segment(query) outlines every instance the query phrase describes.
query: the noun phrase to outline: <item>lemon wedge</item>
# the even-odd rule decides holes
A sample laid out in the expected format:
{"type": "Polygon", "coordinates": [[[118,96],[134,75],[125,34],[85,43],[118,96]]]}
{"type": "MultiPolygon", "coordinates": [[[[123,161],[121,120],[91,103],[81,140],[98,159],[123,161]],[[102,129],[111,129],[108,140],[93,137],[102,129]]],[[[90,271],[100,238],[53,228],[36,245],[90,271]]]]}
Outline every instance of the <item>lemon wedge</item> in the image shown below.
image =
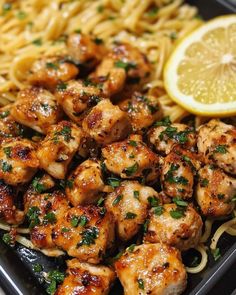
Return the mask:
{"type": "Polygon", "coordinates": [[[168,60],[164,70],[164,80],[166,89],[170,97],[177,103],[192,113],[204,116],[222,116],[236,115],[236,15],[229,15],[216,18],[210,21],[205,23],[181,40],[179,42],[168,60]]]}

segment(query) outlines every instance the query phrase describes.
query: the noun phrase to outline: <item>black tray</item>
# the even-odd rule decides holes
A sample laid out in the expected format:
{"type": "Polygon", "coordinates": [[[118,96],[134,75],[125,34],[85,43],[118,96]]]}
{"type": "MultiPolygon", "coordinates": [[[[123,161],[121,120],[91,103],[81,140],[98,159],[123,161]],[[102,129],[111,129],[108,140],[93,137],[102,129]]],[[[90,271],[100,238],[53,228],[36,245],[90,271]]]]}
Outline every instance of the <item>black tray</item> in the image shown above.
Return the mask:
{"type": "MultiPolygon", "coordinates": [[[[44,271],[48,271],[59,267],[63,269],[65,265],[62,259],[47,258],[41,253],[27,249],[20,245],[18,245],[13,249],[6,246],[0,239],[0,285],[7,295],[36,295],[45,294],[45,286],[42,277],[38,274],[33,272],[32,268],[35,263],[39,263],[44,266],[44,271]]],[[[222,257],[216,263],[211,257],[206,269],[200,273],[188,276],[188,287],[184,294],[193,295],[216,294],[228,295],[236,286],[236,281],[234,278],[236,274],[236,239],[226,234],[220,239],[219,246],[221,250],[222,257]],[[212,290],[212,288],[218,281],[219,289],[212,290]],[[230,281],[225,284],[225,277],[227,277],[230,281]],[[231,284],[231,291],[226,290],[230,290],[228,284],[231,284]],[[231,269],[231,273],[228,272],[226,276],[225,273],[231,269]],[[224,283],[222,280],[224,275],[224,283]],[[235,271],[232,273],[232,268],[235,271]]],[[[226,1],[220,0],[190,0],[189,3],[199,7],[200,15],[205,19],[209,19],[216,16],[236,12],[236,0],[230,0],[226,1]]],[[[116,284],[110,294],[114,295],[122,294],[120,285],[116,284]]]]}

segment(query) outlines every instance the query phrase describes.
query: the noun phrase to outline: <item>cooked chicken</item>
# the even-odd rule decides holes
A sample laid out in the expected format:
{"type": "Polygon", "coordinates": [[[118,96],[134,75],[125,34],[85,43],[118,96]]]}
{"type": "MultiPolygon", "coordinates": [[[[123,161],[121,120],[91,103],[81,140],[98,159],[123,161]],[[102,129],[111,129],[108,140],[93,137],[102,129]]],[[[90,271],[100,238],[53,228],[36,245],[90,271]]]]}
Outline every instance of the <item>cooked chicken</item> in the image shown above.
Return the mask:
{"type": "Polygon", "coordinates": [[[199,152],[205,156],[206,162],[211,161],[215,162],[221,168],[227,173],[236,174],[236,129],[234,126],[226,124],[218,120],[214,119],[208,123],[200,127],[198,131],[198,139],[197,144],[199,152]]]}
{"type": "Polygon", "coordinates": [[[116,44],[113,49],[103,60],[96,70],[91,76],[92,80],[96,81],[98,83],[102,83],[102,87],[103,91],[106,96],[111,96],[119,92],[124,88],[125,82],[137,82],[138,80],[139,85],[142,85],[150,74],[151,68],[146,57],[136,48],[131,45],[127,43],[122,44],[116,44]]]}
{"type": "Polygon", "coordinates": [[[192,127],[190,127],[184,124],[175,123],[171,124],[167,117],[164,120],[156,123],[156,127],[153,127],[148,133],[148,139],[150,143],[154,146],[157,151],[164,154],[168,154],[176,143],[184,146],[184,148],[191,149],[196,146],[196,134],[192,127]]]}
{"type": "Polygon", "coordinates": [[[112,216],[109,212],[105,212],[104,208],[99,208],[90,204],[89,206],[80,206],[69,209],[62,219],[59,220],[53,231],[52,237],[55,244],[67,252],[70,256],[78,258],[80,261],[97,264],[102,260],[105,254],[106,250],[112,246],[114,239],[114,222],[112,216]]]}
{"type": "Polygon", "coordinates": [[[218,217],[225,216],[231,213],[235,207],[235,202],[231,200],[236,196],[236,179],[229,176],[223,172],[223,170],[218,168],[213,165],[207,165],[199,170],[199,181],[197,185],[196,192],[196,198],[197,202],[200,207],[203,214],[207,216],[214,217],[218,217]]]}
{"type": "Polygon", "coordinates": [[[102,178],[101,163],[96,160],[92,160],[88,159],[79,165],[72,173],[69,177],[67,181],[66,194],[70,202],[75,206],[79,205],[86,204],[96,203],[101,196],[105,186],[102,178]]]}
{"type": "Polygon", "coordinates": [[[67,121],[62,121],[56,125],[51,126],[48,131],[46,138],[40,143],[37,152],[37,156],[40,163],[40,167],[46,171],[51,175],[56,178],[60,179],[64,179],[66,174],[68,165],[76,152],[79,148],[81,141],[83,137],[83,132],[81,128],[77,127],[74,123],[67,121]]]}
{"type": "Polygon", "coordinates": [[[164,244],[144,244],[139,246],[135,246],[134,249],[128,249],[115,264],[115,268],[118,276],[124,288],[124,294],[127,295],[136,294],[171,295],[179,295],[185,290],[187,283],[187,274],[184,265],[182,264],[180,252],[174,248],[164,244]]]}
{"type": "Polygon", "coordinates": [[[81,262],[76,258],[67,261],[67,275],[63,282],[56,291],[55,295],[81,294],[86,295],[108,295],[110,288],[114,281],[116,276],[114,271],[109,267],[101,265],[93,265],[86,263],[81,262]]]}
{"type": "Polygon", "coordinates": [[[17,196],[16,190],[13,187],[6,184],[1,180],[0,181],[0,219],[9,224],[17,224],[22,222],[24,217],[24,212],[21,211],[16,208],[15,203],[17,196]]]}
{"type": "Polygon", "coordinates": [[[15,121],[11,114],[12,107],[6,106],[0,109],[0,141],[4,139],[5,138],[22,136],[25,128],[15,121]]]}
{"type": "Polygon", "coordinates": [[[131,125],[128,117],[125,112],[121,111],[119,107],[112,104],[109,99],[104,99],[95,106],[92,109],[83,121],[82,126],[85,132],[89,134],[92,138],[96,140],[97,143],[104,145],[117,141],[121,140],[128,136],[131,131],[131,125]]]}
{"type": "Polygon", "coordinates": [[[197,159],[197,155],[187,150],[184,150],[176,146],[166,157],[163,164],[161,172],[161,182],[164,193],[171,197],[174,197],[178,196],[182,198],[191,198],[193,193],[194,177],[197,171],[200,167],[200,163],[197,159]]]}
{"type": "Polygon", "coordinates": [[[39,162],[36,156],[35,148],[32,142],[26,139],[20,138],[10,138],[5,140],[1,143],[0,152],[0,179],[3,179],[6,183],[14,186],[15,185],[23,184],[29,182],[36,172],[39,166],[39,162]]]}
{"type": "Polygon", "coordinates": [[[132,96],[131,99],[128,99],[120,103],[119,106],[122,110],[127,112],[130,118],[133,129],[136,132],[148,127],[152,125],[156,120],[160,119],[162,115],[162,111],[161,106],[158,100],[158,98],[151,96],[143,95],[139,92],[135,92],[132,96]]]}
{"type": "Polygon", "coordinates": [[[121,142],[116,142],[107,146],[102,149],[102,155],[105,160],[104,162],[108,170],[115,174],[119,174],[121,178],[131,178],[144,177],[148,183],[157,180],[159,173],[159,159],[158,155],[152,152],[142,141],[142,137],[138,135],[131,135],[129,138],[121,142]]]}
{"type": "Polygon", "coordinates": [[[46,193],[40,194],[42,188],[42,184],[36,179],[33,181],[33,185],[36,190],[36,192],[31,191],[27,193],[24,198],[25,208],[25,213],[29,222],[29,227],[31,231],[31,240],[34,245],[39,248],[51,248],[56,247],[52,239],[52,230],[56,223],[62,219],[64,219],[65,213],[69,210],[68,202],[64,194],[60,191],[55,191],[52,193],[46,193]]]}
{"type": "Polygon", "coordinates": [[[77,64],[85,67],[86,68],[90,69],[97,65],[102,59],[106,53],[106,50],[103,44],[101,39],[80,33],[78,34],[72,34],[68,37],[67,42],[67,46],[68,52],[71,57],[76,63],[77,64]]]}
{"type": "Polygon", "coordinates": [[[139,184],[137,181],[123,181],[120,186],[115,189],[116,190],[108,195],[105,201],[105,206],[107,210],[113,214],[116,224],[116,232],[118,236],[121,240],[130,240],[139,230],[142,224],[145,222],[148,212],[149,203],[155,204],[159,204],[158,194],[153,188],[139,184]]]}
{"type": "Polygon", "coordinates": [[[16,121],[37,131],[41,133],[46,133],[49,127],[53,124],[57,123],[61,119],[62,115],[62,111],[55,98],[50,92],[44,89],[40,88],[32,87],[34,88],[28,88],[21,90],[18,94],[17,101],[13,104],[12,111],[12,115],[16,121]]]}
{"type": "Polygon", "coordinates": [[[158,210],[155,208],[151,210],[150,215],[149,221],[145,235],[144,242],[152,243],[156,243],[161,242],[177,248],[182,251],[187,250],[196,246],[199,242],[201,236],[202,228],[202,220],[199,214],[190,206],[185,202],[179,199],[176,199],[176,203],[180,205],[172,204],[166,204],[158,208],[158,210]]]}
{"type": "Polygon", "coordinates": [[[90,108],[97,104],[102,99],[102,94],[100,89],[96,87],[91,85],[87,85],[86,83],[81,81],[72,80],[67,83],[66,89],[61,89],[57,90],[55,95],[63,109],[70,119],[77,123],[77,124],[81,125],[81,124],[86,112],[90,108]]]}
{"type": "Polygon", "coordinates": [[[74,78],[78,75],[79,71],[77,67],[70,61],[64,57],[56,56],[49,56],[47,57],[43,57],[35,61],[32,66],[30,72],[28,79],[29,83],[36,86],[41,86],[53,91],[56,87],[60,88],[64,88],[66,86],[65,82],[70,80],[74,78]]]}

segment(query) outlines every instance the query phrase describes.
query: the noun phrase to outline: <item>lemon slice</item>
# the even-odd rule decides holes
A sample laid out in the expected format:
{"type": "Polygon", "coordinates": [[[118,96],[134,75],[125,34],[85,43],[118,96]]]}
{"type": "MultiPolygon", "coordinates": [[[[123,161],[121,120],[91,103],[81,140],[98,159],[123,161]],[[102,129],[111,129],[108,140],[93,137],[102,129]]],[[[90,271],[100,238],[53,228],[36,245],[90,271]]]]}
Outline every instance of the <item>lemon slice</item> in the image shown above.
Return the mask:
{"type": "Polygon", "coordinates": [[[236,15],[230,15],[216,18],[204,24],[181,40],[170,57],[165,67],[164,76],[165,86],[170,97],[177,103],[192,113],[207,116],[227,116],[236,114],[236,15]]]}

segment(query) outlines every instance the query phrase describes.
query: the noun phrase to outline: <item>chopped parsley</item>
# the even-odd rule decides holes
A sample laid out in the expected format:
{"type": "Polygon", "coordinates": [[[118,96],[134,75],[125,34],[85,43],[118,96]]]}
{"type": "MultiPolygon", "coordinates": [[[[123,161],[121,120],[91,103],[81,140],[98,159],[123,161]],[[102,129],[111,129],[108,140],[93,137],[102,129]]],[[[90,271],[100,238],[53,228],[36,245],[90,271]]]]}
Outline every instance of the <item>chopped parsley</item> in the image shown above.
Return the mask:
{"type": "Polygon", "coordinates": [[[44,223],[48,224],[46,223],[48,223],[52,224],[56,222],[57,221],[55,213],[51,212],[47,212],[49,213],[45,214],[44,218],[42,219],[44,219],[44,223]]]}
{"type": "Polygon", "coordinates": [[[144,223],[143,226],[143,232],[146,233],[147,232],[150,221],[148,218],[144,223]]]}
{"type": "Polygon", "coordinates": [[[40,38],[38,38],[34,40],[33,39],[32,44],[33,44],[37,46],[41,46],[42,44],[42,39],[40,38]]]}
{"type": "Polygon", "coordinates": [[[133,252],[134,248],[135,248],[136,244],[132,244],[127,248],[128,252],[133,252]]]}
{"type": "Polygon", "coordinates": [[[61,229],[61,233],[65,233],[70,231],[70,229],[66,227],[64,227],[61,229]]]}
{"type": "Polygon", "coordinates": [[[213,256],[215,261],[217,261],[221,256],[220,250],[221,249],[217,248],[213,250],[211,250],[211,252],[213,256]]]}
{"type": "Polygon", "coordinates": [[[139,195],[140,195],[139,191],[133,191],[134,198],[139,200],[139,195]]]}
{"type": "Polygon", "coordinates": [[[30,229],[34,228],[35,226],[40,224],[39,216],[40,212],[40,209],[36,206],[32,206],[34,207],[30,207],[27,213],[27,216],[30,223],[29,226],[30,229]]]}
{"type": "Polygon", "coordinates": [[[37,176],[36,179],[35,177],[32,183],[32,185],[34,189],[37,193],[41,193],[46,190],[45,186],[41,183],[40,184],[40,180],[37,176]]]}
{"type": "Polygon", "coordinates": [[[8,245],[11,245],[13,241],[12,236],[11,237],[10,233],[5,233],[2,238],[3,242],[8,245]]]}
{"type": "Polygon", "coordinates": [[[123,68],[127,73],[130,69],[134,69],[136,68],[136,64],[134,63],[129,62],[125,62],[121,60],[119,60],[115,62],[115,67],[119,68],[123,68]]]}
{"type": "Polygon", "coordinates": [[[97,8],[97,12],[100,13],[102,13],[104,10],[104,6],[103,5],[99,5],[97,8]]]}
{"type": "Polygon", "coordinates": [[[42,271],[43,269],[42,265],[38,263],[37,263],[33,265],[33,271],[36,273],[38,273],[42,271]]]}
{"type": "Polygon", "coordinates": [[[99,207],[103,206],[104,200],[106,200],[102,197],[98,200],[97,205],[99,207]]]}
{"type": "Polygon", "coordinates": [[[214,151],[214,153],[217,153],[224,154],[228,152],[227,147],[226,145],[220,145],[216,146],[216,147],[214,151]]]}
{"type": "Polygon", "coordinates": [[[137,280],[139,289],[145,290],[144,289],[144,280],[143,279],[139,279],[137,280]]]}
{"type": "Polygon", "coordinates": [[[137,214],[131,212],[127,212],[125,216],[125,219],[135,219],[137,216],[137,214]]]}
{"type": "Polygon", "coordinates": [[[179,219],[185,216],[183,208],[178,207],[174,210],[171,210],[170,212],[170,216],[175,219],[179,219]]]}
{"type": "Polygon", "coordinates": [[[217,198],[220,200],[224,199],[225,195],[226,194],[217,194],[217,198]]]}
{"type": "Polygon", "coordinates": [[[57,270],[53,270],[48,273],[48,275],[47,279],[48,279],[50,283],[46,290],[46,291],[49,295],[53,295],[56,292],[57,284],[59,284],[63,282],[65,277],[65,274],[57,270]]]}
{"type": "Polygon", "coordinates": [[[169,36],[171,40],[176,40],[177,39],[177,35],[176,32],[171,32],[169,36]]]}
{"type": "Polygon", "coordinates": [[[139,167],[138,163],[136,162],[135,164],[125,169],[124,172],[127,176],[131,176],[137,172],[139,167]]]}
{"type": "Polygon", "coordinates": [[[74,215],[71,219],[70,224],[71,222],[71,226],[76,227],[78,226],[79,222],[79,217],[75,216],[74,215]]]}
{"type": "Polygon", "coordinates": [[[178,206],[183,207],[187,207],[188,205],[188,203],[179,198],[173,198],[173,202],[178,206]]]}
{"type": "Polygon", "coordinates": [[[55,136],[54,136],[53,140],[56,141],[58,140],[58,137],[56,136],[63,136],[65,141],[69,142],[71,139],[75,139],[74,138],[71,134],[71,127],[67,126],[63,126],[63,128],[61,130],[54,133],[55,136]]]}
{"type": "Polygon", "coordinates": [[[19,11],[17,14],[17,18],[20,20],[24,20],[27,16],[27,14],[23,11],[19,11]]]}
{"type": "Polygon", "coordinates": [[[68,179],[66,182],[66,186],[70,189],[72,189],[74,184],[74,179],[68,179]]]}
{"type": "Polygon", "coordinates": [[[88,219],[85,215],[81,215],[79,219],[79,224],[78,225],[82,227],[83,227],[87,224],[88,220],[88,219]]]}
{"type": "Polygon", "coordinates": [[[153,207],[153,213],[158,216],[162,215],[164,211],[164,210],[163,206],[155,206],[157,207],[153,207]]]}
{"type": "Polygon", "coordinates": [[[113,177],[109,177],[108,179],[107,177],[107,181],[108,185],[112,186],[114,188],[119,187],[121,182],[121,180],[117,178],[113,177]]]}
{"type": "Polygon", "coordinates": [[[11,111],[4,111],[0,113],[0,118],[3,119],[9,116],[10,112],[11,111]]]}
{"type": "Polygon", "coordinates": [[[188,184],[188,180],[185,177],[181,176],[174,176],[174,171],[178,170],[179,166],[180,167],[178,164],[174,164],[172,163],[170,168],[168,172],[166,173],[165,178],[166,181],[172,184],[177,184],[186,185],[188,184]]]}
{"type": "Polygon", "coordinates": [[[157,8],[159,7],[154,7],[148,11],[147,14],[149,17],[155,17],[157,14],[159,9],[157,8]]]}
{"type": "Polygon", "coordinates": [[[161,132],[159,136],[160,140],[163,140],[165,136],[166,137],[169,137],[167,138],[173,139],[182,144],[186,143],[188,140],[188,134],[192,132],[193,130],[191,129],[183,131],[181,131],[177,132],[177,128],[168,125],[166,129],[165,130],[161,132]]]}
{"type": "Polygon", "coordinates": [[[58,68],[59,68],[57,64],[51,62],[47,62],[46,65],[47,68],[51,69],[58,70],[58,68]]]}
{"type": "Polygon", "coordinates": [[[113,206],[115,206],[120,202],[123,197],[122,193],[121,195],[118,195],[114,200],[112,203],[113,206]]]}
{"type": "Polygon", "coordinates": [[[11,147],[4,147],[3,150],[5,154],[7,157],[7,158],[11,158],[11,147]]]}
{"type": "Polygon", "coordinates": [[[58,91],[63,91],[67,89],[67,83],[62,82],[58,84],[57,87],[56,87],[58,91]]]}
{"type": "Polygon", "coordinates": [[[86,229],[81,233],[82,239],[77,245],[78,247],[83,245],[87,245],[88,246],[92,244],[95,244],[95,239],[97,239],[99,234],[99,229],[96,227],[90,227],[86,229]]]}
{"type": "Polygon", "coordinates": [[[130,140],[129,142],[129,146],[130,145],[134,147],[137,147],[137,142],[133,140],[130,140]]]}
{"type": "Polygon", "coordinates": [[[172,122],[171,121],[168,115],[167,117],[165,117],[160,121],[154,123],[155,128],[156,127],[161,126],[166,126],[166,127],[171,125],[172,122]]]}
{"type": "Polygon", "coordinates": [[[4,3],[2,6],[3,13],[5,13],[11,10],[12,6],[11,3],[7,2],[8,3],[4,3]]]}
{"type": "Polygon", "coordinates": [[[153,196],[149,196],[148,199],[148,201],[151,207],[155,207],[159,205],[159,200],[157,199],[153,196]]]}
{"type": "Polygon", "coordinates": [[[4,173],[9,172],[11,172],[13,167],[11,167],[13,166],[5,161],[1,160],[1,168],[4,173]]]}
{"type": "Polygon", "coordinates": [[[93,39],[94,43],[98,45],[103,44],[104,43],[103,39],[95,37],[97,38],[93,39]]]}

